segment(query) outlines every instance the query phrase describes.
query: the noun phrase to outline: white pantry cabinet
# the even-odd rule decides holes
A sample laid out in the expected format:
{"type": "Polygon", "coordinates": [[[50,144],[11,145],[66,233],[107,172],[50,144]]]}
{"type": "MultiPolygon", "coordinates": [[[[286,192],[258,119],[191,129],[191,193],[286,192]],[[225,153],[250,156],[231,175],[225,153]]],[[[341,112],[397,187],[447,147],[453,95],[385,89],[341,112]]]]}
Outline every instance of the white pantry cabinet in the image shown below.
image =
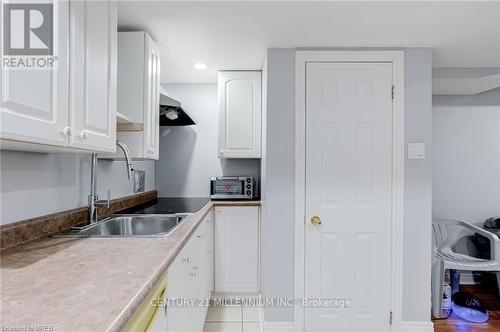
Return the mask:
{"type": "Polygon", "coordinates": [[[53,14],[55,27],[57,31],[53,55],[57,57],[57,67],[52,70],[10,70],[2,69],[0,137],[2,149],[15,149],[31,151],[41,151],[60,152],[90,150],[102,152],[115,151],[116,118],[116,55],[117,9],[116,2],[106,0],[100,1],[57,1],[53,1],[53,14]]]}
{"type": "Polygon", "coordinates": [[[261,71],[221,71],[218,75],[219,130],[218,137],[218,158],[261,158],[261,111],[262,107],[261,94],[261,71]]]}
{"type": "Polygon", "coordinates": [[[183,332],[202,331],[208,308],[208,301],[213,290],[213,269],[214,259],[213,255],[214,239],[213,235],[214,231],[214,223],[212,211],[204,219],[196,229],[194,233],[168,269],[168,277],[167,298],[169,305],[167,308],[167,317],[168,331],[183,332]],[[188,302],[190,300],[195,302],[188,302]]]}
{"type": "Polygon", "coordinates": [[[215,207],[215,292],[258,292],[259,288],[259,218],[259,206],[227,206],[225,207],[215,207]]]}
{"type": "MultiPolygon", "coordinates": [[[[128,145],[134,159],[159,159],[159,117],[160,73],[160,55],[158,46],[146,32],[138,31],[136,32],[118,32],[118,63],[117,108],[118,112],[126,117],[130,123],[124,125],[118,124],[117,139],[128,145]]],[[[123,157],[121,154],[113,157],[123,157]]]]}

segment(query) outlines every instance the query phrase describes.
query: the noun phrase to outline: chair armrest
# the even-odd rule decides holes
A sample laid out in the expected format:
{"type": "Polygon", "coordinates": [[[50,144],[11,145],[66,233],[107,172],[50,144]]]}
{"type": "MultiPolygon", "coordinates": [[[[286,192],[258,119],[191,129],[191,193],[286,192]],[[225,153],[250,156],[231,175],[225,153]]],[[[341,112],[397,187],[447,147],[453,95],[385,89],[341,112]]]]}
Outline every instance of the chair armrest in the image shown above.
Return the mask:
{"type": "Polygon", "coordinates": [[[466,222],[462,221],[458,221],[458,223],[457,224],[472,231],[485,237],[490,241],[490,252],[491,260],[497,260],[500,256],[500,238],[495,234],[486,230],[466,222]]]}
{"type": "Polygon", "coordinates": [[[495,234],[484,229],[471,224],[463,221],[458,221],[458,223],[457,224],[468,229],[477,233],[487,238],[492,242],[496,242],[500,243],[500,238],[495,234]]]}

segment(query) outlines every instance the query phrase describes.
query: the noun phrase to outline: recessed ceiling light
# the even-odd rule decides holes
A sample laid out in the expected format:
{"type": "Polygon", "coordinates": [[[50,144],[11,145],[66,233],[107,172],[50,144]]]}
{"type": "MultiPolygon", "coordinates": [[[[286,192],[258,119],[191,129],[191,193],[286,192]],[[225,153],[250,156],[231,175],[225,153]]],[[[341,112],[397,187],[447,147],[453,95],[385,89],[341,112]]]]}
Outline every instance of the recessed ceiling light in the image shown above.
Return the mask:
{"type": "Polygon", "coordinates": [[[207,68],[206,64],[202,63],[196,63],[195,65],[195,69],[200,70],[205,70],[207,68]]]}

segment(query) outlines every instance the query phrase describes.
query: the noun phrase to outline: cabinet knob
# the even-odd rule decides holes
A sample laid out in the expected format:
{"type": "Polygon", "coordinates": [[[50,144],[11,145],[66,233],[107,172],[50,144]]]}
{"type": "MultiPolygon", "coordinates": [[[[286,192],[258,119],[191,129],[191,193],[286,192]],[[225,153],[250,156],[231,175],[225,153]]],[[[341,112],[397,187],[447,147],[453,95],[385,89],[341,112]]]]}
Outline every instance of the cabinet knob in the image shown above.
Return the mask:
{"type": "Polygon", "coordinates": [[[80,138],[83,139],[87,139],[89,135],[87,129],[86,131],[85,129],[81,131],[79,135],[80,138]]]}
{"type": "Polygon", "coordinates": [[[222,149],[219,153],[220,155],[224,155],[224,151],[222,149]]]}
{"type": "Polygon", "coordinates": [[[71,127],[67,126],[63,128],[61,132],[64,136],[69,137],[72,135],[72,131],[71,127]]]}
{"type": "Polygon", "coordinates": [[[148,155],[149,154],[153,154],[154,150],[153,152],[153,148],[152,150],[151,148],[147,150],[148,155]]]}

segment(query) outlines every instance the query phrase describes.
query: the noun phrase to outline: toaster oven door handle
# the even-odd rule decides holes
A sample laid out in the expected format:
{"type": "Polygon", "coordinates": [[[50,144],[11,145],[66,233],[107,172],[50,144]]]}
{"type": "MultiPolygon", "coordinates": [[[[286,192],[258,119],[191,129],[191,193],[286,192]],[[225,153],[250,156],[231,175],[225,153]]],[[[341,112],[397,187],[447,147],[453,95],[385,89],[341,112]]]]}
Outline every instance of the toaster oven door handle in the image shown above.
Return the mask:
{"type": "Polygon", "coordinates": [[[239,180],[239,177],[233,176],[235,177],[228,176],[224,176],[226,177],[217,177],[217,180],[239,180]]]}

